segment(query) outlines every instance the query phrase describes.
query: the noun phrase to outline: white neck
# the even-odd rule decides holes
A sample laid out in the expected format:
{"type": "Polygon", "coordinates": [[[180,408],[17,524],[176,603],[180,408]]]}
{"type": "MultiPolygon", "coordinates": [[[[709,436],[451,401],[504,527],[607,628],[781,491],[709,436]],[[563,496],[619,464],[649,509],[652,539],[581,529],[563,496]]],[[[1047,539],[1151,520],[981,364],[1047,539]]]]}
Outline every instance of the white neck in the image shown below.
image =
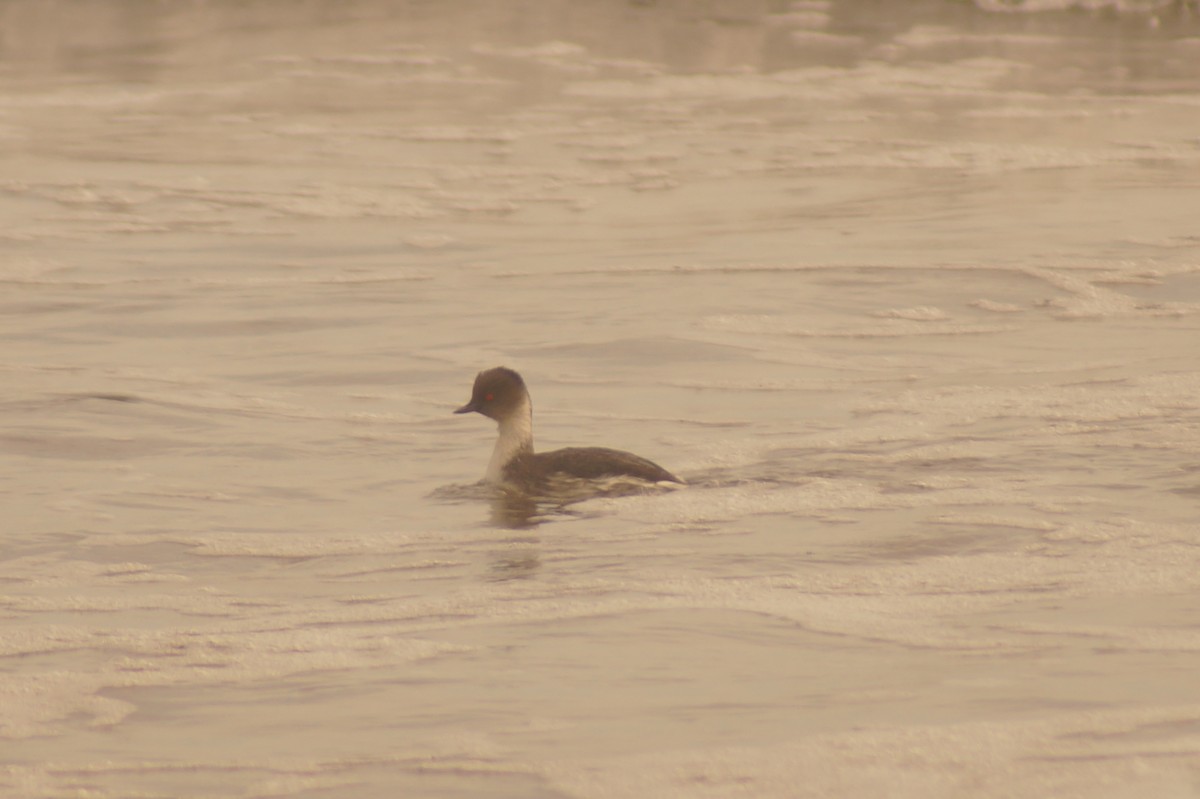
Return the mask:
{"type": "Polygon", "coordinates": [[[532,415],[531,404],[527,395],[511,416],[498,423],[499,435],[485,475],[485,481],[494,484],[503,483],[503,469],[511,459],[523,451],[533,452],[532,415]]]}

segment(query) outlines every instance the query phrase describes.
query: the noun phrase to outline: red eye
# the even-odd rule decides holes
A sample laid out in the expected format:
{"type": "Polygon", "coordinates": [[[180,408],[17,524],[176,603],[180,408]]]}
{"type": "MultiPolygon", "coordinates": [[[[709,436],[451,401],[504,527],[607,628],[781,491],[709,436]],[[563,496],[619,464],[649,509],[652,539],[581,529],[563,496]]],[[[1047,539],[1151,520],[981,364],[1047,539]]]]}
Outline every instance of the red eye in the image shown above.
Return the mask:
{"type": "Polygon", "coordinates": [[[494,399],[494,395],[491,393],[487,393],[485,396],[485,401],[491,401],[494,399]]]}

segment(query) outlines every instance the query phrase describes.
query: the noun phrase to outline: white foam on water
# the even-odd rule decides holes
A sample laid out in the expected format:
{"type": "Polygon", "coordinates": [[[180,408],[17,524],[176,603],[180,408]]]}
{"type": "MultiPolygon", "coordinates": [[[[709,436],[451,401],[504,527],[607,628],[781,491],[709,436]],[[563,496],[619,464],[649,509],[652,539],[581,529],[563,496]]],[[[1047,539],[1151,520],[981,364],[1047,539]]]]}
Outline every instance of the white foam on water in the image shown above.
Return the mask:
{"type": "Polygon", "coordinates": [[[1122,13],[1139,14],[1150,14],[1168,9],[1173,4],[1168,0],[1015,0],[974,0],[974,5],[984,11],[1006,13],[1023,13],[1032,14],[1078,10],[1098,11],[1111,10],[1122,13]]]}
{"type": "Polygon", "coordinates": [[[895,321],[886,325],[865,325],[819,329],[787,317],[775,317],[759,316],[753,317],[722,315],[701,320],[706,329],[744,333],[769,334],[808,337],[867,338],[882,338],[939,335],[978,335],[998,333],[1013,329],[1007,326],[953,323],[946,316],[930,315],[928,310],[911,310],[883,312],[875,314],[895,321]]]}
{"type": "Polygon", "coordinates": [[[1022,311],[1021,307],[1012,303],[1000,302],[985,298],[981,298],[970,302],[972,306],[987,311],[995,313],[1019,313],[1022,311]]]}

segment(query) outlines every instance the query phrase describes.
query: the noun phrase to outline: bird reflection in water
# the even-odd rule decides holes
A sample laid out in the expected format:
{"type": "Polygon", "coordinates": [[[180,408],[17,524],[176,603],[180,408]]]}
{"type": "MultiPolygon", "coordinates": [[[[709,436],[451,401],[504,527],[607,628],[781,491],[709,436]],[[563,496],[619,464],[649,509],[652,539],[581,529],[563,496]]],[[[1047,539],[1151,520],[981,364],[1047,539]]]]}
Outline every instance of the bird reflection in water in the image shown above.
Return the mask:
{"type": "MultiPolygon", "coordinates": [[[[503,581],[528,579],[534,577],[542,566],[539,548],[540,539],[532,534],[506,539],[504,543],[513,548],[490,552],[488,580],[503,581]]],[[[490,499],[491,511],[491,520],[494,525],[515,530],[530,530],[538,526],[547,514],[538,507],[538,501],[527,495],[502,489],[493,491],[490,499]]]]}

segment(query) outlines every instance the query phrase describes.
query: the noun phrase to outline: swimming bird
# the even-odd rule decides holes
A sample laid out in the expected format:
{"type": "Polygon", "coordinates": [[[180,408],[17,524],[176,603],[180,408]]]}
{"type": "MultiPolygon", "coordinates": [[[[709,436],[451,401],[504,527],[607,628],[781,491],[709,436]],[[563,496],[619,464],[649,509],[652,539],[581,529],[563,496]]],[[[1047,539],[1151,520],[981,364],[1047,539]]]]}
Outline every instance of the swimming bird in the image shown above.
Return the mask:
{"type": "Polygon", "coordinates": [[[470,401],[453,412],[458,414],[477,412],[498,422],[499,435],[485,474],[485,482],[535,492],[546,489],[559,481],[588,481],[609,478],[627,478],[648,483],[667,482],[680,483],[684,482],[654,462],[627,452],[599,447],[572,447],[536,454],[533,445],[531,398],[522,377],[514,370],[502,366],[479,372],[475,380],[470,401]]]}

